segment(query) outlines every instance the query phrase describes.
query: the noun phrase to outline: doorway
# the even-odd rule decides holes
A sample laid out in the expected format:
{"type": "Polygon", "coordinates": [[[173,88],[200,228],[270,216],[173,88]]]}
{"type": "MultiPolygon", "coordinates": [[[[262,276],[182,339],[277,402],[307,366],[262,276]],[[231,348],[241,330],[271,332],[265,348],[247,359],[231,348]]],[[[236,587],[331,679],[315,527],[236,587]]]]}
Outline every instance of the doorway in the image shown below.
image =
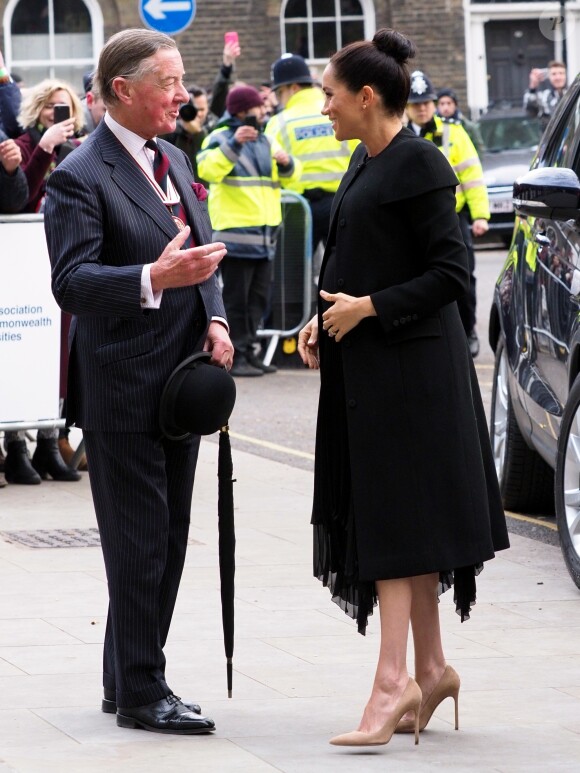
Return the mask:
{"type": "Polygon", "coordinates": [[[537,19],[523,19],[521,20],[505,20],[490,21],[485,24],[485,42],[487,62],[488,93],[490,106],[507,105],[518,106],[522,104],[523,95],[528,87],[529,71],[534,67],[545,68],[550,60],[554,58],[554,43],[543,35],[537,19]]]}

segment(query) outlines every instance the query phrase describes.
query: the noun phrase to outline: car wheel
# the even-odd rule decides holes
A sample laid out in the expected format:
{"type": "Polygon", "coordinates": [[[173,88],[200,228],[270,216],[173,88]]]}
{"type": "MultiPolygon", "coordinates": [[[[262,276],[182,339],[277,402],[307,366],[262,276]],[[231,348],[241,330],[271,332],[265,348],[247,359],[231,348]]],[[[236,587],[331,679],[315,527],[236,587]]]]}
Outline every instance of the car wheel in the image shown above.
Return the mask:
{"type": "Polygon", "coordinates": [[[550,466],[533,450],[529,448],[518,426],[512,405],[508,380],[509,367],[503,334],[497,343],[493,382],[490,433],[493,453],[504,509],[513,511],[531,513],[554,514],[554,473],[550,466]]]}
{"type": "Polygon", "coordinates": [[[575,382],[568,398],[562,421],[558,445],[555,492],[556,496],[556,513],[560,542],[566,565],[575,585],[580,588],[580,376],[575,382]]]}

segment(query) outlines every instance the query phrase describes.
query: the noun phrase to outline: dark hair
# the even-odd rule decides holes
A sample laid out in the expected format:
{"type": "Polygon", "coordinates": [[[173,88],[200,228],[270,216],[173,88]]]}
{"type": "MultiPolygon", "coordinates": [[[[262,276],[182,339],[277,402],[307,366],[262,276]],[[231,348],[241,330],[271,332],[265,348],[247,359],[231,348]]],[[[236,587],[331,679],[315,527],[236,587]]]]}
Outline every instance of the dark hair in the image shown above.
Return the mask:
{"type": "Polygon", "coordinates": [[[557,68],[561,68],[566,69],[566,65],[562,62],[557,60],[551,60],[548,64],[548,69],[557,68]]]}
{"type": "Polygon", "coordinates": [[[192,98],[196,98],[202,96],[207,96],[207,90],[202,87],[196,84],[192,84],[187,87],[188,92],[192,98]]]}
{"type": "Polygon", "coordinates": [[[382,28],[376,32],[372,41],[360,41],[347,45],[332,56],[330,60],[336,78],[345,84],[350,91],[358,92],[367,84],[378,91],[388,114],[402,115],[406,106],[410,89],[410,77],[407,65],[408,60],[415,56],[415,45],[402,34],[392,29],[382,28]]]}

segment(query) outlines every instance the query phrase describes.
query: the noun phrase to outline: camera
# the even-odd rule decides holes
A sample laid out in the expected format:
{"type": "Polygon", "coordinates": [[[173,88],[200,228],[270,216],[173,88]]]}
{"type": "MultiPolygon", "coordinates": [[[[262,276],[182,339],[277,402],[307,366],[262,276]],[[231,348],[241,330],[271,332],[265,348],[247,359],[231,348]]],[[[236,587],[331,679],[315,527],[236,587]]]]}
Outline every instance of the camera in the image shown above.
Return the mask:
{"type": "Polygon", "coordinates": [[[196,118],[198,111],[191,101],[182,105],[179,110],[179,115],[182,120],[186,122],[190,122],[196,118]]]}

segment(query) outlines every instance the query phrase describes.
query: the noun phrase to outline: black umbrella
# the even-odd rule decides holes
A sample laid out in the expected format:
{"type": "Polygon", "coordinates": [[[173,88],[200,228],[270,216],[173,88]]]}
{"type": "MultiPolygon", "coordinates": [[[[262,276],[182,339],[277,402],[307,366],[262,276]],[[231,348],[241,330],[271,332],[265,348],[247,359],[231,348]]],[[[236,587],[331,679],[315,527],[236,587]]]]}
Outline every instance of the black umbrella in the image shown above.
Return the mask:
{"type": "Polygon", "coordinates": [[[229,433],[227,425],[220,429],[219,442],[218,475],[218,523],[219,545],[219,560],[221,587],[222,618],[224,637],[224,645],[227,667],[227,678],[228,698],[232,697],[234,634],[234,604],[235,586],[234,582],[235,568],[235,541],[233,490],[233,468],[229,433]]]}

